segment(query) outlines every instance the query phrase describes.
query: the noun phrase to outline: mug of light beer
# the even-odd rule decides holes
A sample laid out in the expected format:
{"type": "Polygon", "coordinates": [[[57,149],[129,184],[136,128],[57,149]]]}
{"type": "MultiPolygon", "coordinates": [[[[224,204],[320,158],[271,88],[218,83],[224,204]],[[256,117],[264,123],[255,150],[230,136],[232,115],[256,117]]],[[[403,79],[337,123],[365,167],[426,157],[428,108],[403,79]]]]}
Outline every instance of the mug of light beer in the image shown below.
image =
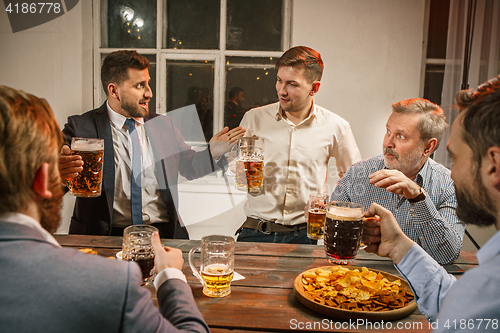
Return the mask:
{"type": "Polygon", "coordinates": [[[262,138],[254,137],[243,137],[238,139],[236,147],[237,151],[236,166],[236,189],[246,191],[250,193],[260,193],[262,189],[263,185],[264,148],[264,141],[262,138]]]}
{"type": "Polygon", "coordinates": [[[80,155],[84,163],[82,171],[74,178],[67,181],[67,184],[71,194],[78,197],[97,197],[101,195],[102,181],[103,158],[104,140],[95,138],[83,138],[73,137],[71,144],[71,155],[80,155]]]}
{"type": "Polygon", "coordinates": [[[234,258],[235,240],[232,236],[218,235],[210,235],[202,238],[200,247],[195,247],[190,250],[189,255],[189,263],[193,273],[203,285],[203,292],[206,296],[213,297],[225,297],[231,293],[230,285],[233,278],[234,270],[234,258]],[[201,269],[199,272],[194,263],[194,252],[201,252],[201,269]]]}
{"type": "Polygon", "coordinates": [[[124,229],[122,248],[122,259],[126,261],[134,261],[139,265],[142,275],[141,285],[144,286],[153,281],[154,277],[154,252],[151,240],[151,234],[154,232],[158,232],[158,229],[152,226],[146,225],[132,225],[124,229]]]}
{"type": "Polygon", "coordinates": [[[359,249],[366,247],[362,243],[363,228],[364,216],[364,207],[358,203],[336,201],[332,201],[327,204],[324,232],[324,245],[327,258],[331,263],[347,265],[353,262],[359,249]]]}
{"type": "Polygon", "coordinates": [[[325,218],[326,216],[326,211],[328,200],[328,194],[312,193],[309,195],[308,208],[307,231],[307,237],[311,239],[318,240],[323,238],[325,218]]]}

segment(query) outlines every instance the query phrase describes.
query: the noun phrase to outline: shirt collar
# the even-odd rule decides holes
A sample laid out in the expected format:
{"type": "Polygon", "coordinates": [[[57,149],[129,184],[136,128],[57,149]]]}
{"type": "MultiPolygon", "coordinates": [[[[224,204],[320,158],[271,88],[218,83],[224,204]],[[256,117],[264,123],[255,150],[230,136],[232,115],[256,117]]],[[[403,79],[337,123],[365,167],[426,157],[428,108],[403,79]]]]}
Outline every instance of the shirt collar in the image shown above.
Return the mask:
{"type": "Polygon", "coordinates": [[[497,256],[500,255],[500,231],[497,231],[496,234],[491,237],[482,248],[478,251],[476,255],[478,260],[479,265],[483,264],[497,256]]]}
{"type": "MultiPolygon", "coordinates": [[[[106,101],[106,104],[110,120],[114,125],[116,128],[120,129],[124,127],[125,122],[128,118],[116,112],[110,108],[108,101],[106,101]]],[[[142,125],[144,125],[144,118],[133,118],[142,125]]]]}
{"type": "Polygon", "coordinates": [[[44,240],[58,247],[62,247],[60,245],[52,235],[40,225],[40,223],[31,217],[20,213],[11,212],[0,215],[0,220],[3,222],[13,223],[18,224],[29,227],[37,231],[44,240]]]}
{"type": "Polygon", "coordinates": [[[426,161],[418,173],[416,177],[415,181],[418,185],[422,187],[424,182],[427,178],[428,171],[429,167],[429,159],[428,157],[426,161]]]}
{"type": "MultiPolygon", "coordinates": [[[[313,99],[311,111],[306,119],[303,120],[298,126],[312,118],[316,118],[317,112],[317,107],[314,102],[314,100],[313,99]]],[[[279,101],[277,104],[276,102],[276,109],[275,120],[278,121],[279,121],[286,118],[283,114],[284,111],[281,109],[279,101]]]]}

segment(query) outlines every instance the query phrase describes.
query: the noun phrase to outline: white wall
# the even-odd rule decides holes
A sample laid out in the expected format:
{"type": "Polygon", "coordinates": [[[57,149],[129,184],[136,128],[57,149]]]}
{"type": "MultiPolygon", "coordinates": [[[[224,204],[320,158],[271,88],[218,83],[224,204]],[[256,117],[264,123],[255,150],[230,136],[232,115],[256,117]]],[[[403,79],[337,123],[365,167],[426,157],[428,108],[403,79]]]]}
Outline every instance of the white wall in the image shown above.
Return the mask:
{"type": "Polygon", "coordinates": [[[92,106],[91,95],[83,96],[83,59],[84,53],[82,49],[83,42],[82,1],[74,9],[54,20],[33,28],[12,34],[7,14],[4,10],[0,10],[0,84],[23,90],[46,99],[53,109],[61,126],[65,124],[67,116],[82,112],[82,108],[92,106]]]}
{"type": "Polygon", "coordinates": [[[349,0],[314,0],[312,1],[294,1],[292,45],[305,45],[317,50],[322,56],[325,66],[321,88],[315,98],[316,102],[345,118],[351,125],[363,158],[370,158],[381,153],[383,136],[387,119],[391,112],[391,104],[406,98],[419,97],[421,76],[422,50],[424,34],[424,22],[425,0],[349,0]]]}

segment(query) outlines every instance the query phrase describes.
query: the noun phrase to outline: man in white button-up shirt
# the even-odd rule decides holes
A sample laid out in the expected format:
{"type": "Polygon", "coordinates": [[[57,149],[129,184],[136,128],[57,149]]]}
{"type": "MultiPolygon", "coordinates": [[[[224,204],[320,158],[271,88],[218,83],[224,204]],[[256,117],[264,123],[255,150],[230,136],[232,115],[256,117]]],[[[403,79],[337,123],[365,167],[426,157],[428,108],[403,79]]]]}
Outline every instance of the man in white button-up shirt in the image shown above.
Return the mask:
{"type": "Polygon", "coordinates": [[[278,70],[276,88],[280,102],[247,111],[239,125],[247,130],[246,136],[256,136],[264,139],[264,183],[262,192],[257,195],[249,194],[244,207],[247,219],[239,230],[238,241],[301,243],[311,243],[306,234],[304,211],[310,192],[326,192],[326,185],[329,159],[333,157],[336,161],[337,170],[340,177],[354,163],[362,159],[348,122],[330,111],[315,104],[312,97],[318,92],[324,66],[319,53],[307,47],[299,46],[286,51],[276,64],[278,70]]]}
{"type": "Polygon", "coordinates": [[[181,270],[183,265],[182,252],[178,249],[163,247],[156,232],[151,238],[155,251],[155,270],[159,273],[154,283],[157,290],[159,309],[152,304],[150,291],[140,286],[142,273],[136,263],[108,259],[98,256],[93,256],[68,248],[62,248],[50,233],[56,231],[60,221],[60,212],[63,194],[58,166],[58,154],[62,141],[61,132],[53,113],[46,101],[29,94],[6,87],[0,86],[0,166],[0,261],[2,265],[0,276],[3,285],[0,289],[0,331],[6,332],[210,332],[198,310],[190,288],[181,270]]]}

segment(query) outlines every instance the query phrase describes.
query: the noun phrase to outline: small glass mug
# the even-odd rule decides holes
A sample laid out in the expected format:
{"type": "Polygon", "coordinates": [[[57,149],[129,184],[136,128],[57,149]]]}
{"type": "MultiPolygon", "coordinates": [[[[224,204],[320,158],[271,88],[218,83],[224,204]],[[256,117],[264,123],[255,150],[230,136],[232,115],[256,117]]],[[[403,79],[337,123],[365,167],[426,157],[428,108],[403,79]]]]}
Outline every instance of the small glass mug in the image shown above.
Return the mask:
{"type": "Polygon", "coordinates": [[[318,240],[323,238],[325,218],[326,216],[326,211],[328,200],[328,194],[312,193],[309,195],[308,208],[307,231],[307,237],[311,239],[318,240]]]}
{"type": "Polygon", "coordinates": [[[95,138],[85,138],[73,137],[71,144],[71,155],[80,155],[84,163],[82,171],[74,178],[67,180],[68,187],[72,196],[83,197],[97,197],[101,195],[103,162],[104,140],[95,138]]]}
{"type": "Polygon", "coordinates": [[[154,231],[158,232],[158,229],[152,226],[146,225],[132,225],[124,229],[122,248],[122,256],[123,260],[136,262],[140,267],[142,274],[141,286],[145,286],[154,280],[154,252],[151,240],[151,235],[154,231]]]}
{"type": "Polygon", "coordinates": [[[230,285],[234,274],[234,260],[235,240],[233,236],[217,235],[210,235],[202,238],[200,247],[195,247],[190,250],[189,255],[189,263],[193,273],[203,285],[203,292],[206,296],[213,297],[225,297],[231,293],[230,285]],[[194,264],[194,254],[197,250],[201,252],[201,271],[198,271],[194,264]]]}
{"type": "Polygon", "coordinates": [[[332,201],[327,204],[324,234],[324,245],[326,254],[329,262],[337,264],[348,265],[354,261],[358,250],[366,247],[362,242],[364,215],[364,207],[358,203],[336,201],[332,201]]]}
{"type": "Polygon", "coordinates": [[[261,192],[263,187],[264,161],[264,141],[262,138],[254,137],[244,137],[238,139],[236,147],[237,150],[235,183],[236,189],[245,191],[256,194],[261,192]]]}

